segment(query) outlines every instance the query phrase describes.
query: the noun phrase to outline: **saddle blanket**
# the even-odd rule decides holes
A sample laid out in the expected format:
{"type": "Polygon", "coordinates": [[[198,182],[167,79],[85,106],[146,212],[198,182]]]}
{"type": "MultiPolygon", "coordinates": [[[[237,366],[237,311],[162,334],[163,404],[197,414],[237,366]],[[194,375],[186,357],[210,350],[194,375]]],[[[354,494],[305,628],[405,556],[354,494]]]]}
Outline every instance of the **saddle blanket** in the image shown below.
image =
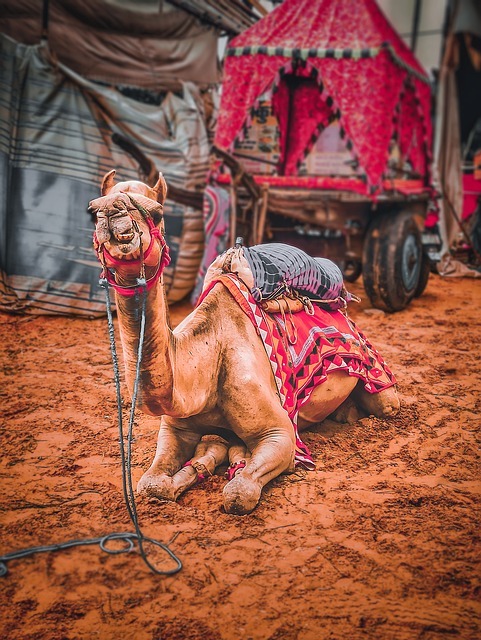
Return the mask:
{"type": "Polygon", "coordinates": [[[314,316],[302,311],[294,314],[266,313],[258,304],[245,284],[233,274],[229,273],[214,278],[208,285],[197,304],[201,303],[215,285],[220,282],[229,292],[252,322],[261,338],[271,366],[281,404],[288,414],[296,435],[295,465],[310,469],[315,468],[311,453],[299,437],[297,425],[299,410],[308,400],[314,388],[323,383],[332,371],[341,370],[362,380],[366,390],[371,393],[377,393],[394,385],[396,381],[394,376],[376,349],[342,311],[327,311],[314,304],[314,316]]]}

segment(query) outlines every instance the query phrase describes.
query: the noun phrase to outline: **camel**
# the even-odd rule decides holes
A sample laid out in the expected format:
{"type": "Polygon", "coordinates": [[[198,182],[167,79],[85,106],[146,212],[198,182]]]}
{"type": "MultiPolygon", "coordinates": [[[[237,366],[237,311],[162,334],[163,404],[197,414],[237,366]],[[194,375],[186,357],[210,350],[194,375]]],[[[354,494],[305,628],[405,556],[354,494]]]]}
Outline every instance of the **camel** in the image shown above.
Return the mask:
{"type": "MultiPolygon", "coordinates": [[[[134,386],[140,320],[137,277],[144,273],[147,280],[144,352],[138,388],[138,406],[141,411],[161,418],[154,461],[138,482],[137,493],[148,497],[174,501],[187,489],[206,476],[212,475],[219,466],[229,464],[229,480],[223,489],[223,506],[226,513],[241,515],[251,512],[259,502],[263,487],[281,474],[292,472],[295,466],[295,437],[292,423],[281,404],[267,355],[256,328],[221,282],[216,282],[198,306],[172,331],[169,319],[169,312],[162,281],[162,272],[169,259],[163,233],[162,206],[167,196],[167,186],[161,172],[153,188],[139,181],[114,182],[115,169],[104,176],[101,186],[101,197],[90,202],[89,211],[96,222],[94,245],[114,288],[127,385],[131,394],[134,386]]],[[[343,371],[333,371],[322,384],[317,385],[299,413],[298,428],[302,430],[320,422],[338,410],[343,421],[355,405],[371,415],[384,418],[394,415],[399,409],[399,399],[394,385],[378,393],[367,393],[354,377],[343,371]]]]}

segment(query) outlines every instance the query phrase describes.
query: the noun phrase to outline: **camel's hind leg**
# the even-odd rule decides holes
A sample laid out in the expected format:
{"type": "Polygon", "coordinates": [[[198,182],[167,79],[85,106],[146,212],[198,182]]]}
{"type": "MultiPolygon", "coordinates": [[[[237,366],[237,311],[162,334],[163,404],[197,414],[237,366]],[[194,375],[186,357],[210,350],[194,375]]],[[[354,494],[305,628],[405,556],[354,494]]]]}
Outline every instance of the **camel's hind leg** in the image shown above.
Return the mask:
{"type": "Polygon", "coordinates": [[[400,408],[400,402],[395,385],[377,393],[370,393],[365,390],[363,383],[359,381],[353,393],[353,398],[360,407],[370,415],[373,415],[379,418],[384,418],[393,416],[397,414],[400,408]]]}
{"type": "Polygon", "coordinates": [[[301,408],[298,421],[298,427],[300,431],[322,421],[327,417],[332,415],[336,420],[341,422],[348,421],[354,422],[358,417],[352,409],[350,397],[357,384],[357,379],[348,375],[347,373],[341,370],[328,374],[326,380],[312,391],[309,401],[301,408]]]}

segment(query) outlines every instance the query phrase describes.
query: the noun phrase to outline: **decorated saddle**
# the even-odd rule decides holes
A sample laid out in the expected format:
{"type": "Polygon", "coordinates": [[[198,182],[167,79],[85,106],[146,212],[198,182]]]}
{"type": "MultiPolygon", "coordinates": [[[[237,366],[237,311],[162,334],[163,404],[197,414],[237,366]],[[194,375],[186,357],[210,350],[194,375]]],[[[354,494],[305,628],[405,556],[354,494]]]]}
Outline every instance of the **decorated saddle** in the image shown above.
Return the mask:
{"type": "Polygon", "coordinates": [[[269,312],[296,312],[304,310],[312,314],[314,302],[329,311],[345,308],[350,300],[359,300],[345,289],[342,273],[338,266],[330,260],[324,258],[312,257],[300,249],[284,244],[273,243],[246,247],[237,246],[228,250],[215,259],[207,271],[204,282],[204,291],[210,281],[223,274],[233,273],[245,284],[254,300],[269,312]]]}
{"type": "Polygon", "coordinates": [[[320,275],[316,266],[310,276],[301,271],[301,266],[310,265],[319,259],[305,259],[296,253],[303,251],[282,245],[274,245],[274,253],[265,261],[264,248],[272,245],[260,245],[256,247],[231,250],[227,262],[224,254],[217,259],[207,273],[203,292],[198,302],[199,305],[215,284],[222,283],[252,322],[261,338],[271,365],[280,401],[289,416],[296,434],[296,464],[308,469],[314,469],[313,457],[298,435],[297,422],[300,408],[307,402],[314,388],[325,381],[329,372],[341,370],[362,380],[366,391],[376,393],[396,384],[395,377],[378,352],[343,310],[352,297],[345,291],[341,271],[328,259],[319,263],[323,271],[320,275]],[[276,296],[282,296],[285,292],[307,298],[313,302],[294,314],[282,308],[269,312],[262,306],[265,299],[277,300],[276,296]],[[297,270],[289,273],[283,271],[290,260],[297,265],[297,270]],[[282,260],[278,252],[280,247],[285,261],[277,264],[274,260],[282,260]],[[293,289],[294,284],[299,287],[298,291],[293,289]]]}

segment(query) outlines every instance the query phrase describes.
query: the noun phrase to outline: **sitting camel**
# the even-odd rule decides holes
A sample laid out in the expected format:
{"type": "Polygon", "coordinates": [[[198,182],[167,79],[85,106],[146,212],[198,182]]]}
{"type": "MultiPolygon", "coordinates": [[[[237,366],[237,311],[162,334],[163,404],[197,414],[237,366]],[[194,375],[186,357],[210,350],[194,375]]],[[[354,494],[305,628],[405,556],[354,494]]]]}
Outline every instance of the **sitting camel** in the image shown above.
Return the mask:
{"type": "MultiPolygon", "coordinates": [[[[225,256],[217,259],[207,275],[203,294],[197,306],[173,331],[170,326],[168,308],[162,282],[162,271],[170,259],[163,235],[162,207],[167,193],[167,186],[161,173],[154,187],[135,181],[114,183],[114,169],[103,178],[100,197],[90,203],[89,212],[96,217],[94,244],[108,280],[116,291],[116,301],[127,383],[131,394],[134,385],[140,320],[137,277],[146,274],[146,322],[144,350],[138,389],[139,409],[148,414],[161,417],[155,457],[151,466],[140,479],[137,490],[140,494],[174,501],[181,493],[221,465],[230,463],[223,493],[224,508],[227,513],[247,514],[257,506],[264,485],[284,472],[292,472],[299,457],[309,469],[308,452],[299,439],[296,431],[318,423],[353,399],[365,411],[378,417],[393,416],[400,407],[392,376],[382,388],[370,386],[359,372],[357,361],[345,366],[346,360],[332,353],[322,375],[304,396],[304,401],[288,410],[283,406],[278,379],[273,373],[273,354],[267,352],[260,335],[265,335],[248,314],[249,309],[264,322],[268,315],[251,295],[254,282],[242,249],[230,250],[227,268],[225,256]],[[242,309],[243,300],[251,306],[242,309]]],[[[312,315],[314,306],[304,299],[308,313],[295,314],[278,308],[279,348],[284,344],[288,373],[294,340],[281,326],[295,328],[297,315],[312,315]]],[[[351,329],[339,333],[337,343],[328,333],[334,329],[314,327],[331,351],[333,344],[345,345],[349,341],[344,336],[356,331],[345,312],[336,311],[351,329]]],[[[379,363],[376,376],[384,372],[379,363]]],[[[353,340],[345,348],[351,350],[353,340]]]]}

